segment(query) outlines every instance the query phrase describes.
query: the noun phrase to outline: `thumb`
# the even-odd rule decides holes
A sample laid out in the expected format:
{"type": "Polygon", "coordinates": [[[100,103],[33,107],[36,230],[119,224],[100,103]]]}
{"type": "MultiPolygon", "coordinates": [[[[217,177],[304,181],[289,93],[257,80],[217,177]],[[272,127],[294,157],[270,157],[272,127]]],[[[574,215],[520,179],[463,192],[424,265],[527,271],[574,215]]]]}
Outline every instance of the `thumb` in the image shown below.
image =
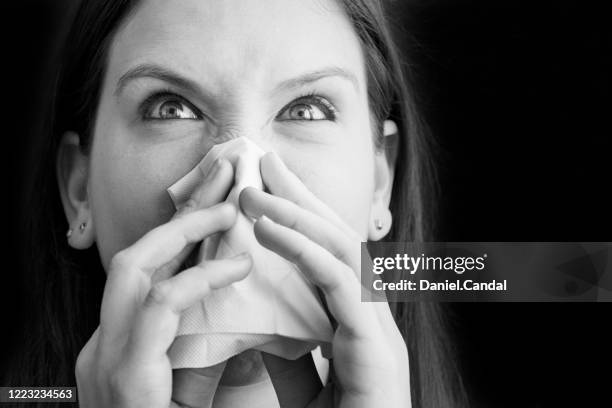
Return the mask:
{"type": "Polygon", "coordinates": [[[191,368],[177,369],[173,370],[172,395],[173,406],[176,405],[182,408],[211,408],[215,393],[226,365],[226,361],[213,366],[202,368],[191,368]]]}

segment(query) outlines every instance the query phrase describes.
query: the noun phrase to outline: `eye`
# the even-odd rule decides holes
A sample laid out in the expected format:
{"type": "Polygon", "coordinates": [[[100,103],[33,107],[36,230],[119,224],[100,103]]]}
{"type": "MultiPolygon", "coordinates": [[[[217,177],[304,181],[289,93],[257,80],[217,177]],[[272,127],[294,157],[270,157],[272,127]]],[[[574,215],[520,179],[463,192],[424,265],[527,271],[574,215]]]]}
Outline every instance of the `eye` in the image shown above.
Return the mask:
{"type": "Polygon", "coordinates": [[[143,103],[142,112],[143,119],[148,120],[171,120],[186,119],[195,120],[202,119],[202,115],[197,108],[183,98],[177,95],[169,93],[159,93],[151,96],[143,103]]]}
{"type": "Polygon", "coordinates": [[[283,121],[314,121],[327,120],[334,121],[336,118],[336,109],[328,100],[322,97],[314,95],[310,95],[308,96],[302,97],[292,102],[283,108],[277,117],[278,120],[283,121]]]}

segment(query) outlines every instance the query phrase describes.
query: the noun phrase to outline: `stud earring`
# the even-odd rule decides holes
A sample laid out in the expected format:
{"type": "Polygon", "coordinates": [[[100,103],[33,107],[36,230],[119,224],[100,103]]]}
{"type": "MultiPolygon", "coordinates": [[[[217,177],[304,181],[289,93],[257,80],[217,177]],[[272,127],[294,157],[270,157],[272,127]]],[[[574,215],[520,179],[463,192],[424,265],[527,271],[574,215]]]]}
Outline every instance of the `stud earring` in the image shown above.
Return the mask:
{"type": "Polygon", "coordinates": [[[87,227],[87,222],[84,222],[79,225],[79,232],[82,233],[84,232],[86,227],[87,227]]]}
{"type": "Polygon", "coordinates": [[[383,222],[379,219],[376,219],[375,222],[375,226],[377,230],[382,230],[383,226],[383,222]]]}

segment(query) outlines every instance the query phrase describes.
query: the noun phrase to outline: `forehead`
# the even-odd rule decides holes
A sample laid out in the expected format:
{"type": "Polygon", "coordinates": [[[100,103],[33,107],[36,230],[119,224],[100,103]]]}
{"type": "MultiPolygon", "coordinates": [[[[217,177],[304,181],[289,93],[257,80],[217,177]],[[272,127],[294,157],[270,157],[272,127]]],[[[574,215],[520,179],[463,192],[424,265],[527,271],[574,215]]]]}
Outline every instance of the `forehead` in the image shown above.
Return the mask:
{"type": "Polygon", "coordinates": [[[364,61],[358,38],[342,7],[331,0],[267,0],[263,1],[243,0],[143,0],[117,33],[111,45],[109,71],[110,77],[118,77],[129,68],[142,63],[153,62],[171,67],[219,92],[245,85],[264,84],[297,76],[304,72],[313,71],[326,67],[338,67],[352,72],[360,82],[365,83],[364,61]]]}

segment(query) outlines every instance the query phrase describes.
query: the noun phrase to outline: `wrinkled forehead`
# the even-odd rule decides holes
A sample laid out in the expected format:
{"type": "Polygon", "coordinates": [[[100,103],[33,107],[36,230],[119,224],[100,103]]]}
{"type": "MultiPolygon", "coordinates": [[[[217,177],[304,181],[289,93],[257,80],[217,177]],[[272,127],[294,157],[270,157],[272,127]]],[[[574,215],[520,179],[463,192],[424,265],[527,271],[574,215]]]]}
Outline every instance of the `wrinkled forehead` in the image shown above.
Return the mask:
{"type": "Polygon", "coordinates": [[[111,43],[107,76],[111,80],[116,79],[133,66],[151,62],[172,68],[202,84],[212,91],[220,93],[245,86],[272,86],[279,81],[298,76],[302,73],[330,67],[335,67],[352,72],[365,89],[365,67],[359,40],[342,6],[331,0],[267,0],[263,1],[245,0],[143,0],[118,31],[111,43]]]}

